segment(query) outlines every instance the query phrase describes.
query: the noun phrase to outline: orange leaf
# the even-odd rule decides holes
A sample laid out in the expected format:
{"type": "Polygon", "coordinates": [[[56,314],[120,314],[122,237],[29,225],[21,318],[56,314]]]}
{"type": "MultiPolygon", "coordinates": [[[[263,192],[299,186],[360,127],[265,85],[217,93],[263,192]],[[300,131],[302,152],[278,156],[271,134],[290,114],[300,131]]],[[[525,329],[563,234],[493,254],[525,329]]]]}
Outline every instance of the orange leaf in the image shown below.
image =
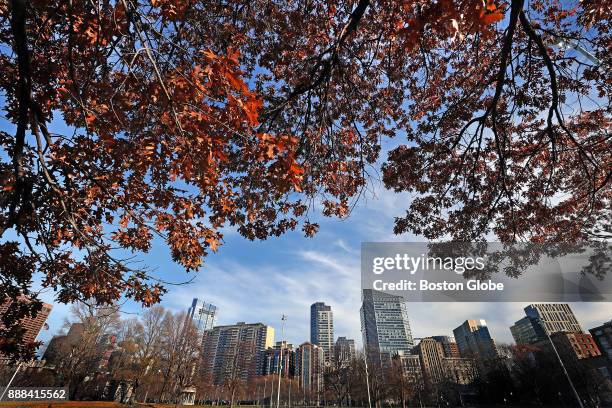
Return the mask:
{"type": "Polygon", "coordinates": [[[487,14],[481,17],[481,21],[486,24],[491,24],[500,21],[504,18],[504,14],[503,13],[499,11],[495,11],[495,12],[487,14]]]}
{"type": "Polygon", "coordinates": [[[245,113],[249,122],[252,126],[256,126],[260,123],[258,121],[259,113],[258,112],[262,105],[262,101],[258,99],[252,99],[246,103],[245,108],[245,113]]]}
{"type": "Polygon", "coordinates": [[[205,239],[205,240],[208,245],[213,252],[217,252],[219,244],[219,240],[216,238],[212,236],[210,236],[205,239]]]}
{"type": "Polygon", "coordinates": [[[86,118],[86,122],[88,126],[92,126],[94,121],[95,121],[96,117],[96,115],[92,113],[87,113],[86,118]]]}
{"type": "Polygon", "coordinates": [[[122,228],[126,228],[128,225],[129,221],[129,217],[127,216],[122,216],[119,223],[121,227],[122,228]]]}

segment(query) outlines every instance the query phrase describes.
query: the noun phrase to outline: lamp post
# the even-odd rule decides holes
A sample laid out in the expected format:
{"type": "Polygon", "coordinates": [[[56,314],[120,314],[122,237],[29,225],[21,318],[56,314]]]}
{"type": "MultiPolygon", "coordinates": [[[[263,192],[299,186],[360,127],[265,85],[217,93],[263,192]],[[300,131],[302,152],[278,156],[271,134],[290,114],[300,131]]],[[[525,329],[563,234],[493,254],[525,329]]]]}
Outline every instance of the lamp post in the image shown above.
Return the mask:
{"type": "Polygon", "coordinates": [[[558,42],[555,44],[563,50],[570,48],[572,48],[593,63],[597,65],[601,65],[601,61],[596,57],[576,40],[575,39],[567,38],[556,36],[553,38],[558,42]]]}
{"type": "Polygon", "coordinates": [[[23,363],[19,363],[13,375],[4,389],[1,395],[0,396],[0,400],[1,402],[6,393],[10,387],[14,379],[18,373],[21,368],[23,363]]]}
{"type": "Polygon", "coordinates": [[[280,391],[282,371],[283,344],[284,331],[284,327],[285,321],[287,318],[287,316],[283,314],[281,317],[281,333],[280,350],[278,368],[278,376],[277,399],[277,408],[281,407],[280,406],[280,391]]]}
{"type": "MultiPolygon", "coordinates": [[[[10,387],[13,381],[20,370],[24,362],[20,362],[17,367],[13,375],[0,396],[0,401],[2,401],[6,393],[10,387]]],[[[49,325],[45,322],[42,328],[42,330],[49,330],[49,325]]]]}
{"type": "MultiPolygon", "coordinates": [[[[372,408],[371,403],[371,397],[370,390],[369,377],[367,359],[368,361],[368,356],[367,345],[364,344],[364,360],[365,364],[366,384],[367,388],[368,404],[368,408],[372,408]]],[[[362,338],[364,338],[364,343],[368,344],[366,343],[363,334],[363,327],[362,329],[362,338]]]]}
{"type": "Polygon", "coordinates": [[[575,387],[557,350],[545,326],[543,321],[537,316],[536,320],[544,332],[547,338],[551,345],[555,355],[561,367],[563,372],[569,383],[572,391],[580,408],[585,408],[578,393],[575,387]]]}

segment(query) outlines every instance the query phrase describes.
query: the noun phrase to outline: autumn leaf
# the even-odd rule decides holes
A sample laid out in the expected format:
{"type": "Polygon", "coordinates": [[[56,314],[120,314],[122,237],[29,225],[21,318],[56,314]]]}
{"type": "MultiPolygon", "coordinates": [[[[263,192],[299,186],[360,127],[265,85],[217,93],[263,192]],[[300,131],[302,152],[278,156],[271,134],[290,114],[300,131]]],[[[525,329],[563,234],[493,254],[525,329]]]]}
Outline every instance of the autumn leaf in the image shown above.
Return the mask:
{"type": "Polygon", "coordinates": [[[89,126],[93,126],[96,119],[96,115],[94,113],[88,112],[86,115],[85,120],[86,118],[86,124],[89,126]]]}
{"type": "Polygon", "coordinates": [[[504,16],[503,12],[498,11],[494,11],[494,12],[485,14],[481,17],[481,21],[485,24],[492,24],[499,21],[503,20],[504,16]]]}
{"type": "Polygon", "coordinates": [[[206,238],[206,242],[209,247],[213,252],[217,252],[219,244],[219,240],[215,237],[211,236],[206,238]]]}
{"type": "Polygon", "coordinates": [[[126,216],[121,217],[119,223],[120,227],[126,229],[129,223],[129,216],[125,215],[126,216]]]}

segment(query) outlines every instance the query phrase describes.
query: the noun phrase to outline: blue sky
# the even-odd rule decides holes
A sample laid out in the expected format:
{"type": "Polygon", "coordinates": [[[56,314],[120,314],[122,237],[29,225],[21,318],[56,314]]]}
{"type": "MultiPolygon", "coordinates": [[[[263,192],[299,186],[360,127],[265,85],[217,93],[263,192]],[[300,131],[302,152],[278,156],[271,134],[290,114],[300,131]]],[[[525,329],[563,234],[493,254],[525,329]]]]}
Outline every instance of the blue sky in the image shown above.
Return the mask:
{"type": "MultiPolygon", "coordinates": [[[[309,308],[314,301],[322,301],[332,306],[334,314],[335,336],[347,336],[355,339],[361,345],[359,316],[360,298],[360,245],[362,241],[423,241],[415,236],[393,236],[392,231],[393,216],[401,213],[409,199],[407,195],[389,192],[377,185],[375,197],[371,192],[347,220],[322,219],[320,233],[315,238],[305,238],[298,232],[261,242],[247,241],[231,230],[225,231],[225,242],[218,253],[210,256],[206,261],[206,265],[189,284],[169,287],[169,291],[163,299],[162,305],[175,311],[186,310],[195,296],[218,306],[218,324],[231,324],[239,321],[264,323],[276,327],[279,340],[281,314],[288,315],[285,332],[287,340],[297,345],[309,339],[309,308]]],[[[452,334],[452,330],[466,319],[483,318],[487,321],[493,336],[500,342],[512,342],[509,326],[523,316],[522,308],[528,303],[410,303],[408,309],[414,337],[442,334],[452,334]]],[[[173,263],[163,242],[156,241],[151,253],[142,258],[148,265],[156,267],[159,277],[178,282],[185,281],[192,277],[181,271],[180,267],[173,263]]],[[[571,306],[585,330],[612,319],[612,310],[609,303],[575,303],[571,306]]],[[[49,320],[50,330],[41,334],[40,339],[47,339],[59,329],[68,313],[68,306],[56,304],[49,320]]],[[[128,302],[123,309],[129,313],[140,313],[143,309],[128,302]]],[[[45,293],[47,300],[52,301],[52,293],[45,293]]]]}
{"type": "MultiPolygon", "coordinates": [[[[177,311],[187,310],[194,296],[218,306],[218,324],[231,324],[239,321],[264,323],[277,328],[276,340],[280,339],[280,316],[287,315],[285,338],[296,345],[309,339],[309,306],[316,301],[322,301],[332,306],[334,314],[335,336],[354,338],[361,347],[359,314],[360,300],[360,245],[362,241],[423,241],[422,238],[409,235],[392,235],[393,217],[402,215],[410,201],[410,196],[387,191],[375,180],[349,218],[343,220],[315,217],[322,227],[314,238],[306,238],[299,232],[291,232],[281,237],[261,242],[252,242],[244,239],[231,229],[225,230],[224,244],[217,253],[208,256],[204,268],[194,276],[186,273],[172,261],[168,250],[162,241],[156,240],[151,251],[140,258],[147,265],[156,269],[157,276],[167,281],[182,282],[195,278],[188,284],[168,287],[169,291],[163,299],[162,306],[177,311]]],[[[509,326],[523,316],[524,303],[410,303],[408,309],[414,337],[448,334],[466,319],[486,319],[493,336],[500,342],[512,342],[509,326]]],[[[575,303],[571,306],[585,330],[612,319],[611,303],[575,303]]],[[[69,306],[55,303],[53,291],[45,291],[42,296],[45,301],[55,304],[48,321],[50,328],[40,334],[39,339],[45,341],[62,329],[64,321],[69,315],[69,306]]],[[[142,307],[129,302],[122,308],[128,317],[142,312],[142,307]]],[[[61,132],[68,131],[59,118],[51,126],[52,131],[61,132]]],[[[5,118],[0,115],[0,129],[13,131],[5,118]]],[[[393,143],[402,142],[399,136],[393,143]]],[[[0,96],[0,106],[5,103],[0,96]]]]}

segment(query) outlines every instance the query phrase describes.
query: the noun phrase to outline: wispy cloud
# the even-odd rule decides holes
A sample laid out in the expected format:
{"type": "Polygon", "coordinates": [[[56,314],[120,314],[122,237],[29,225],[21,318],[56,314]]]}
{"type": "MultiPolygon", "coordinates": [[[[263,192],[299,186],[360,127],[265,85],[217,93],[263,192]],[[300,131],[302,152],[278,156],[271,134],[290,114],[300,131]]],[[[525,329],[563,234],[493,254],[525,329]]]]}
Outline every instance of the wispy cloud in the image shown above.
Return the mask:
{"type": "Polygon", "coordinates": [[[344,248],[336,246],[333,252],[323,252],[310,250],[296,251],[291,256],[292,262],[265,259],[256,264],[245,265],[234,261],[214,261],[204,276],[200,276],[194,284],[175,289],[166,297],[165,302],[173,309],[186,308],[194,297],[198,297],[217,305],[219,309],[218,324],[232,324],[238,321],[261,322],[275,327],[279,336],[280,315],[285,314],[289,317],[286,324],[286,337],[291,341],[298,344],[308,340],[310,335],[309,331],[310,305],[316,301],[322,301],[332,306],[334,314],[335,332],[339,335],[359,337],[359,320],[358,311],[360,299],[359,258],[352,255],[355,251],[348,246],[344,248]]]}
{"type": "MultiPolygon", "coordinates": [[[[277,328],[277,341],[280,337],[280,318],[282,314],[288,315],[284,337],[297,345],[310,339],[310,306],[313,302],[322,301],[332,306],[336,336],[347,336],[361,343],[359,309],[361,300],[360,263],[360,244],[364,241],[420,241],[424,239],[408,235],[393,236],[393,216],[402,216],[410,200],[410,196],[380,189],[374,197],[370,194],[363,203],[359,204],[347,220],[321,219],[321,231],[315,238],[306,239],[296,232],[264,242],[246,242],[230,228],[226,230],[226,243],[217,254],[211,255],[207,260],[207,266],[197,276],[191,284],[169,287],[169,293],[163,298],[163,305],[174,310],[186,310],[195,296],[219,306],[218,324],[232,324],[239,321],[264,323],[277,328]]],[[[452,330],[467,319],[486,319],[493,336],[500,342],[512,342],[509,326],[522,317],[525,303],[411,303],[407,306],[414,337],[421,337],[439,334],[452,334],[452,330]]],[[[575,303],[571,306],[585,330],[612,319],[612,310],[609,303],[575,303]]],[[[157,242],[156,248],[144,261],[149,265],[158,265],[163,278],[179,281],[185,280],[185,275],[175,272],[178,268],[172,263],[165,247],[157,242]]],[[[69,307],[56,305],[50,319],[51,332],[58,330],[69,307]]],[[[129,304],[134,312],[142,311],[138,305],[129,304]]]]}

